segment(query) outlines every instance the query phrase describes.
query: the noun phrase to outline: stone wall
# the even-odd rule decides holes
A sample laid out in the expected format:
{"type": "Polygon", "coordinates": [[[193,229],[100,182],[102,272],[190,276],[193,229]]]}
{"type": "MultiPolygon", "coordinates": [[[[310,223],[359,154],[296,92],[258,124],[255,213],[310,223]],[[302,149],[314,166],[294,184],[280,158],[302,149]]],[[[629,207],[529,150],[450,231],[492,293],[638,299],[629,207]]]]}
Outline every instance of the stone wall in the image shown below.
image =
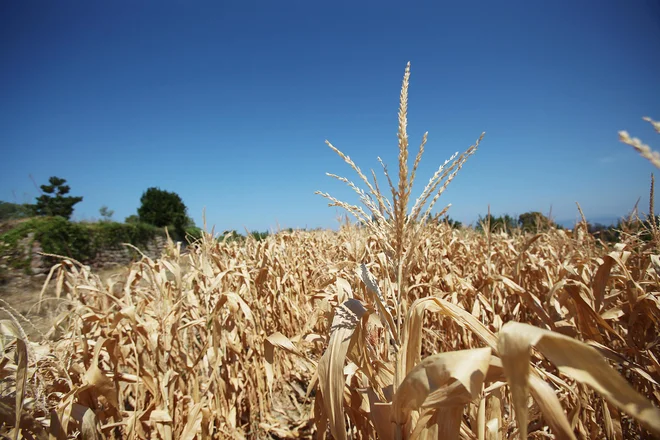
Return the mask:
{"type": "MultiPolygon", "coordinates": [[[[0,283],[9,283],[18,286],[25,286],[35,283],[43,283],[51,268],[46,258],[39,253],[44,251],[39,242],[34,239],[34,233],[31,233],[20,241],[13,255],[3,255],[0,262],[0,267],[3,277],[0,283]],[[13,268],[5,261],[11,258],[28,262],[31,274],[27,275],[25,269],[13,268]]],[[[103,249],[96,253],[94,258],[80,262],[92,267],[96,270],[113,268],[128,265],[133,261],[139,260],[140,256],[133,248],[120,245],[103,249]]],[[[160,258],[167,244],[167,239],[163,236],[156,236],[145,245],[137,246],[143,254],[153,259],[160,258]]]]}
{"type": "MultiPolygon", "coordinates": [[[[114,267],[127,265],[140,258],[139,254],[132,248],[125,246],[118,246],[105,249],[98,253],[92,261],[83,262],[97,269],[105,269],[114,267]]],[[[148,242],[146,246],[137,246],[143,254],[152,259],[159,259],[166,246],[167,241],[165,237],[157,236],[148,242]]]]}

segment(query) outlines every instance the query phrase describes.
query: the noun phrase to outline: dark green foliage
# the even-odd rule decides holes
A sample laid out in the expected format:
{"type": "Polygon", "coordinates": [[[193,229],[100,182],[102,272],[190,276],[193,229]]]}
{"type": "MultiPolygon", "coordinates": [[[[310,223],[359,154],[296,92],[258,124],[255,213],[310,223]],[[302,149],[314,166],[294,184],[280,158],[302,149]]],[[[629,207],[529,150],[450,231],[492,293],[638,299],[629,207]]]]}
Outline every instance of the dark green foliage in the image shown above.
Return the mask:
{"type": "Polygon", "coordinates": [[[653,230],[659,231],[660,227],[660,215],[644,219],[632,218],[620,219],[616,225],[605,225],[598,223],[592,224],[588,223],[588,230],[590,234],[604,242],[615,243],[626,239],[625,237],[635,236],[646,242],[653,240],[653,230]],[[652,222],[655,220],[655,228],[652,222]]]}
{"type": "Polygon", "coordinates": [[[35,206],[31,204],[17,204],[8,202],[0,201],[0,221],[28,218],[36,215],[35,206]]]}
{"type": "Polygon", "coordinates": [[[125,223],[130,224],[139,223],[140,221],[139,217],[137,215],[133,214],[125,218],[125,223]]]}
{"type": "MultiPolygon", "coordinates": [[[[11,249],[15,249],[20,241],[33,233],[32,239],[40,242],[43,252],[66,256],[79,260],[84,260],[89,258],[93,255],[89,231],[82,224],[72,223],[61,217],[51,217],[36,218],[20,224],[6,233],[0,236],[0,241],[4,242],[11,249]]],[[[21,263],[15,259],[11,263],[15,267],[21,263]]],[[[29,268],[29,260],[26,264],[29,268]]]]}
{"type": "MultiPolygon", "coordinates": [[[[643,240],[648,242],[653,238],[652,231],[655,229],[656,231],[660,230],[660,215],[656,215],[639,222],[633,223],[633,227],[636,227],[638,231],[643,231],[640,235],[643,240]],[[652,223],[655,222],[655,227],[652,223]]],[[[622,221],[619,221],[618,229],[623,229],[622,221]]]]}
{"type": "Polygon", "coordinates": [[[114,211],[109,209],[108,207],[104,205],[99,209],[99,213],[102,219],[100,220],[106,222],[111,221],[112,216],[114,215],[114,211]]]}
{"type": "Polygon", "coordinates": [[[250,234],[250,236],[258,241],[261,241],[265,239],[269,236],[269,233],[267,232],[252,231],[250,234]]]}
{"type": "Polygon", "coordinates": [[[454,220],[449,217],[446,217],[442,219],[442,223],[443,222],[450,226],[451,228],[456,229],[461,229],[462,227],[462,222],[454,220]]]}
{"type": "Polygon", "coordinates": [[[475,229],[479,231],[483,231],[490,226],[490,233],[505,232],[510,233],[517,228],[518,224],[514,218],[507,214],[502,216],[496,217],[490,214],[488,214],[484,217],[479,216],[476,228],[475,229]]]}
{"type": "Polygon", "coordinates": [[[186,228],[191,227],[196,227],[195,220],[187,215],[186,216],[185,224],[186,228]]]}
{"type": "Polygon", "coordinates": [[[619,229],[620,225],[615,226],[611,225],[607,226],[600,223],[596,223],[594,224],[588,224],[588,232],[595,237],[600,239],[605,242],[618,242],[620,233],[618,229],[619,229]]]}
{"type": "Polygon", "coordinates": [[[186,240],[187,238],[188,242],[192,242],[201,239],[203,233],[202,229],[195,226],[189,226],[185,228],[186,240]]]}
{"type": "Polygon", "coordinates": [[[48,221],[43,221],[39,223],[34,237],[41,245],[44,252],[71,257],[77,260],[82,261],[93,257],[95,253],[93,249],[90,231],[82,224],[70,222],[61,217],[53,217],[48,221]]]}
{"type": "Polygon", "coordinates": [[[129,243],[139,247],[146,245],[152,239],[157,235],[164,235],[163,231],[151,225],[143,223],[125,224],[113,222],[101,222],[103,223],[89,224],[85,225],[89,232],[92,244],[93,250],[119,246],[123,243],[129,243]]]}
{"type": "Polygon", "coordinates": [[[36,214],[42,216],[59,216],[69,220],[74,210],[74,205],[82,201],[84,197],[65,196],[70,192],[70,187],[65,184],[67,180],[52,176],[49,180],[50,185],[41,185],[42,195],[36,198],[37,202],[35,208],[36,214]]]}
{"type": "Polygon", "coordinates": [[[526,232],[535,233],[549,230],[551,228],[556,226],[552,220],[539,212],[526,212],[528,213],[521,214],[518,219],[518,224],[523,231],[526,232]]]}
{"type": "Polygon", "coordinates": [[[185,228],[189,222],[189,218],[187,215],[187,209],[181,198],[178,194],[153,187],[146,190],[141,197],[141,205],[138,209],[138,213],[140,221],[159,227],[163,227],[170,226],[174,236],[178,239],[183,239],[185,236],[185,228]]]}
{"type": "MultiPolygon", "coordinates": [[[[164,235],[163,231],[151,225],[142,223],[132,224],[123,224],[112,222],[90,223],[75,223],[58,216],[36,218],[19,224],[8,232],[0,235],[0,240],[9,251],[15,250],[20,241],[33,233],[32,240],[38,241],[41,245],[43,252],[70,257],[80,261],[86,261],[92,259],[99,250],[121,246],[122,243],[129,243],[139,247],[143,246],[157,235],[164,235]]],[[[23,265],[29,268],[29,261],[14,258],[11,264],[15,267],[23,265]]]]}
{"type": "Polygon", "coordinates": [[[234,230],[230,230],[232,231],[225,231],[221,234],[218,235],[217,240],[220,242],[227,242],[227,243],[235,241],[241,242],[245,240],[245,236],[244,236],[240,234],[236,231],[234,230]]]}

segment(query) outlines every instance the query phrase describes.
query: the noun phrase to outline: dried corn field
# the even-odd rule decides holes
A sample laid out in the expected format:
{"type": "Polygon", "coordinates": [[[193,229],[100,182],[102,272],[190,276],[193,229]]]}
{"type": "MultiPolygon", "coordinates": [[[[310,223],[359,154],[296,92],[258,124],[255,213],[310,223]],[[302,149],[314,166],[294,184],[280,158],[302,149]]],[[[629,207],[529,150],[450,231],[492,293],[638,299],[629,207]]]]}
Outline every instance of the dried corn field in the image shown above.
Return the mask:
{"type": "Polygon", "coordinates": [[[519,438],[597,439],[647,438],[660,435],[660,352],[658,344],[660,313],[660,234],[654,224],[650,242],[637,234],[624,234],[621,244],[605,244],[586,233],[582,222],[572,231],[552,229],[536,234],[495,234],[455,229],[431,219],[431,210],[449,182],[478,147],[480,141],[439,168],[417,200],[410,200],[412,184],[425,146],[425,138],[412,166],[408,169],[407,100],[409,69],[405,71],[399,115],[399,182],[392,182],[384,167],[390,198],[385,196],[374,176],[370,181],[350,158],[331,146],[356,173],[365,190],[344,178],[332,175],[355,190],[364,208],[321,195],[355,216],[362,226],[343,224],[339,231],[280,232],[262,241],[219,242],[209,233],[182,253],[173,242],[160,260],[143,259],[107,283],[78,263],[65,259],[51,272],[64,310],[42,342],[27,341],[20,315],[1,321],[3,340],[1,407],[2,434],[10,438],[121,438],[138,439],[265,438],[496,439],[519,438]]]}

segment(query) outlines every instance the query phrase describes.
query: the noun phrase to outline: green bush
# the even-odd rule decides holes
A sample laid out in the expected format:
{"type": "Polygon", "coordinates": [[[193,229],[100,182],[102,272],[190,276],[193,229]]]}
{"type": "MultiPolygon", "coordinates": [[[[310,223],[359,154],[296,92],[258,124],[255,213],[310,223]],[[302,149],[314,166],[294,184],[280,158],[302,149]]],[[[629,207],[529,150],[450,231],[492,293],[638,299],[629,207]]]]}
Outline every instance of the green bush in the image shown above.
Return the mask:
{"type": "Polygon", "coordinates": [[[268,232],[251,231],[250,236],[258,241],[261,241],[267,238],[269,234],[268,232]]]}
{"type": "Polygon", "coordinates": [[[518,228],[518,222],[514,218],[507,214],[498,217],[488,214],[483,217],[479,216],[475,230],[482,232],[486,232],[485,229],[490,225],[490,233],[498,233],[505,232],[509,234],[518,228]]]}
{"type": "Polygon", "coordinates": [[[62,217],[53,217],[39,223],[36,229],[34,239],[39,241],[44,252],[71,257],[77,260],[82,261],[91,258],[95,255],[90,232],[87,227],[81,224],[70,222],[62,217]]]}
{"type": "Polygon", "coordinates": [[[527,212],[519,215],[518,220],[518,224],[524,232],[536,233],[546,231],[552,228],[557,226],[550,218],[537,211],[532,212],[527,212]]]}
{"type": "Polygon", "coordinates": [[[19,219],[31,217],[36,215],[35,205],[27,204],[19,204],[1,201],[0,202],[0,221],[19,219]]]}
{"type": "Polygon", "coordinates": [[[189,242],[195,241],[201,239],[202,237],[203,232],[201,228],[194,226],[190,226],[186,228],[185,227],[186,240],[189,242]]]}
{"type": "Polygon", "coordinates": [[[233,230],[229,231],[225,231],[221,234],[218,235],[217,240],[217,241],[221,242],[225,242],[229,243],[234,241],[241,242],[245,240],[245,236],[242,235],[233,230]]]}
{"type": "Polygon", "coordinates": [[[21,252],[17,252],[19,242],[33,233],[32,239],[39,242],[43,252],[69,257],[81,261],[87,261],[95,257],[100,250],[119,246],[123,243],[129,243],[139,247],[146,245],[149,241],[158,235],[164,235],[164,231],[151,225],[142,223],[124,224],[112,222],[88,223],[75,223],[59,217],[45,217],[35,218],[19,224],[9,231],[0,236],[0,243],[3,243],[3,253],[11,255],[10,264],[16,268],[29,268],[30,261],[25,259],[21,252]]]}
{"type": "Polygon", "coordinates": [[[162,230],[151,225],[143,223],[135,223],[127,224],[112,222],[102,222],[94,224],[89,224],[87,227],[92,235],[93,247],[99,249],[118,246],[122,243],[129,243],[138,246],[142,246],[146,244],[157,235],[165,235],[162,230]]]}
{"type": "Polygon", "coordinates": [[[460,229],[463,227],[462,222],[453,219],[447,216],[440,220],[440,221],[447,224],[449,226],[453,229],[460,229]]]}

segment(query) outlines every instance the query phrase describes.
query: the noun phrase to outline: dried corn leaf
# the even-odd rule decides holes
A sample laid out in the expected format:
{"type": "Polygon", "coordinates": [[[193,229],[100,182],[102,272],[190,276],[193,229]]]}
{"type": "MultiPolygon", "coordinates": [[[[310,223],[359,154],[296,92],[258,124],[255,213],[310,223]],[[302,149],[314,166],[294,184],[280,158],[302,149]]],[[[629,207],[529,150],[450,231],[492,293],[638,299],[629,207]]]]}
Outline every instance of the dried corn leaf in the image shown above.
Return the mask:
{"type": "Polygon", "coordinates": [[[421,359],[422,327],[424,311],[438,312],[445,316],[449,317],[463,327],[467,328],[493,349],[497,348],[497,340],[491,331],[467,311],[443,299],[435,297],[428,297],[417,300],[411,305],[406,322],[405,334],[402,352],[406,354],[400,357],[400,364],[399,371],[402,376],[406,376],[421,359]]]}
{"type": "MultiPolygon", "coordinates": [[[[429,408],[459,407],[461,408],[479,395],[490,364],[491,349],[487,347],[479,349],[463,350],[438,354],[427,357],[411,370],[399,387],[392,402],[392,420],[400,426],[406,423],[411,411],[422,407],[429,408]]],[[[443,422],[452,423],[445,419],[443,422]]],[[[460,428],[460,419],[458,424],[460,428]]]]}
{"type": "Polygon", "coordinates": [[[536,374],[530,374],[528,380],[532,396],[539,406],[546,420],[557,439],[562,440],[566,439],[575,440],[571,426],[562,407],[560,402],[552,388],[536,374]]]}
{"type": "Polygon", "coordinates": [[[318,365],[319,382],[323,399],[324,406],[329,422],[330,431],[336,440],[346,440],[346,427],[344,419],[343,399],[345,383],[343,371],[346,356],[352,336],[362,317],[367,311],[359,300],[349,299],[336,308],[330,331],[330,339],[329,344],[318,365]]]}
{"type": "Polygon", "coordinates": [[[367,291],[371,293],[373,302],[375,302],[382,325],[388,329],[391,337],[396,341],[400,339],[392,316],[385,306],[386,300],[381,291],[377,283],[376,278],[372,275],[364,264],[361,264],[357,272],[358,275],[367,288],[367,291]]]}
{"type": "Polygon", "coordinates": [[[72,416],[78,423],[82,440],[101,440],[103,437],[98,419],[95,413],[89,408],[79,404],[75,403],[72,409],[72,416]]]}
{"type": "MultiPolygon", "coordinates": [[[[579,341],[557,333],[537,328],[530,325],[509,321],[503,328],[499,335],[499,351],[511,389],[515,411],[518,418],[518,426],[524,439],[527,434],[527,401],[529,386],[530,361],[531,357],[530,347],[534,347],[542,353],[563,373],[591,387],[610,402],[638,420],[656,435],[660,435],[660,410],[638,393],[613,369],[609,366],[602,355],[592,347],[579,341]]],[[[554,423],[564,423],[559,414],[554,413],[554,423]]],[[[547,419],[550,414],[545,414],[547,419]]]]}
{"type": "Polygon", "coordinates": [[[594,278],[593,285],[592,284],[595,302],[594,305],[595,312],[600,312],[605,295],[605,290],[610,273],[615,261],[610,255],[603,256],[603,263],[599,266],[594,278]]]}
{"type": "Polygon", "coordinates": [[[274,348],[277,347],[295,355],[303,357],[303,356],[299,351],[287,337],[280,333],[276,332],[265,339],[264,344],[265,348],[264,355],[264,364],[266,375],[267,384],[270,392],[272,393],[272,387],[274,379],[273,365],[274,363],[274,348]]]}
{"type": "Polygon", "coordinates": [[[182,440],[193,440],[198,434],[201,430],[202,418],[203,415],[201,410],[202,410],[203,403],[196,403],[190,410],[187,415],[187,422],[179,438],[182,440]]]}
{"type": "Polygon", "coordinates": [[[106,339],[101,339],[96,344],[91,364],[84,376],[84,382],[92,387],[98,394],[103,395],[114,408],[118,408],[119,406],[117,392],[113,380],[108,377],[98,366],[100,353],[102,348],[108,340],[106,339]]]}
{"type": "MultiPolygon", "coordinates": [[[[15,405],[14,414],[15,420],[13,420],[14,426],[12,437],[14,440],[18,439],[20,428],[20,421],[23,408],[27,378],[28,359],[27,346],[23,339],[24,335],[13,320],[0,320],[0,349],[4,350],[5,348],[3,336],[8,336],[15,340],[16,344],[15,357],[16,361],[15,366],[16,377],[15,378],[15,405]]],[[[6,372],[5,367],[10,360],[4,357],[1,370],[3,377],[6,372]]],[[[5,378],[0,376],[0,380],[5,378]]]]}

